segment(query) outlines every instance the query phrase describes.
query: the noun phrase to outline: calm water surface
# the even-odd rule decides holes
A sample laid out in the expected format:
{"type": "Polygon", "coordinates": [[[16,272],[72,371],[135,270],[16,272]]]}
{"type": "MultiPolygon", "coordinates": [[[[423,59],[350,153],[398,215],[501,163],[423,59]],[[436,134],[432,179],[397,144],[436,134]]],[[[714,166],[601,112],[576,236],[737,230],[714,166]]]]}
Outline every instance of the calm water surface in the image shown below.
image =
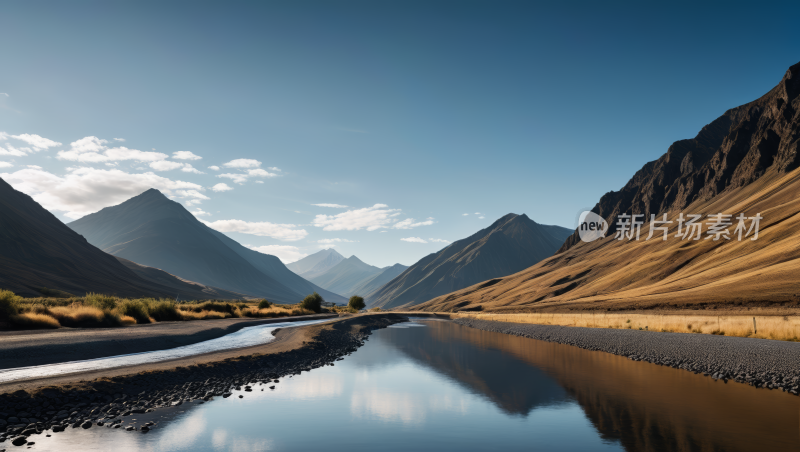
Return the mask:
{"type": "Polygon", "coordinates": [[[273,391],[257,385],[254,392],[201,404],[188,404],[169,410],[126,418],[126,424],[158,420],[157,428],[146,434],[94,427],[88,430],[71,429],[48,438],[43,435],[32,436],[33,450],[86,451],[314,451],[502,450],[577,451],[779,451],[800,450],[800,405],[797,397],[733,383],[726,384],[690,373],[577,348],[472,329],[443,321],[424,321],[416,324],[403,324],[374,332],[367,344],[341,362],[282,380],[273,391]]]}

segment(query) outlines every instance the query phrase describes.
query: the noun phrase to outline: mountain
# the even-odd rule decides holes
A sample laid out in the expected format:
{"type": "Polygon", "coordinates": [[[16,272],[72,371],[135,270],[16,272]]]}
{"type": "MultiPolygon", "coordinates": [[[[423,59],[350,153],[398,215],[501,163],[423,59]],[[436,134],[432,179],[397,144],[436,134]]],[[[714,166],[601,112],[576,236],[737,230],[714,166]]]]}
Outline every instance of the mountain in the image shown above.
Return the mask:
{"type": "MultiPolygon", "coordinates": [[[[790,68],[777,86],[755,101],[729,110],[701,130],[695,139],[675,142],[660,159],[644,165],[620,191],[605,194],[592,210],[609,221],[610,231],[606,237],[589,243],[581,242],[575,234],[561,247],[560,253],[530,268],[489,285],[473,286],[435,299],[414,308],[428,310],[446,310],[473,309],[514,311],[595,309],[678,308],[703,309],[782,306],[800,306],[797,288],[800,284],[800,181],[800,67],[800,62],[790,68]],[[676,237],[679,214],[704,215],[704,236],[708,230],[708,215],[719,214],[761,216],[758,240],[730,240],[682,240],[676,237]],[[669,214],[669,240],[616,240],[613,233],[618,213],[669,214]]],[[[646,223],[641,230],[646,233],[650,225],[646,223]]],[[[733,218],[732,233],[738,221],[733,218]]]]}
{"type": "Polygon", "coordinates": [[[332,248],[317,252],[293,263],[286,265],[289,270],[307,279],[311,279],[324,273],[346,258],[332,248]]]}
{"type": "Polygon", "coordinates": [[[160,270],[128,263],[138,267],[133,271],[129,266],[92,245],[28,196],[14,189],[0,178],[0,288],[7,289],[24,296],[42,296],[41,288],[56,289],[80,296],[90,292],[127,297],[178,297],[186,299],[240,298],[241,295],[182,280],[160,270]]]}
{"type": "Polygon", "coordinates": [[[407,269],[408,267],[398,263],[392,266],[382,268],[380,272],[357,285],[350,290],[350,295],[358,295],[363,297],[366,299],[370,297],[382,287],[387,284],[407,269]]]}
{"type": "Polygon", "coordinates": [[[406,270],[367,299],[367,304],[371,307],[391,308],[407,304],[415,305],[447,293],[487,280],[509,275],[531,266],[553,254],[573,231],[557,226],[541,225],[531,220],[525,215],[507,214],[488,227],[467,238],[455,242],[438,252],[427,256],[406,270]]]}
{"type": "Polygon", "coordinates": [[[327,271],[320,275],[311,279],[312,282],[326,289],[346,297],[353,295],[353,289],[383,271],[379,268],[363,262],[355,256],[351,257],[343,260],[327,271]]]}
{"type": "Polygon", "coordinates": [[[343,302],[342,298],[318,288],[291,272],[275,257],[248,250],[226,236],[208,227],[199,221],[179,203],[170,200],[157,190],[151,189],[116,206],[108,207],[68,224],[70,228],[82,235],[92,244],[108,253],[146,266],[158,268],[183,278],[232,291],[285,303],[296,303],[309,293],[317,289],[328,301],[343,302]]]}

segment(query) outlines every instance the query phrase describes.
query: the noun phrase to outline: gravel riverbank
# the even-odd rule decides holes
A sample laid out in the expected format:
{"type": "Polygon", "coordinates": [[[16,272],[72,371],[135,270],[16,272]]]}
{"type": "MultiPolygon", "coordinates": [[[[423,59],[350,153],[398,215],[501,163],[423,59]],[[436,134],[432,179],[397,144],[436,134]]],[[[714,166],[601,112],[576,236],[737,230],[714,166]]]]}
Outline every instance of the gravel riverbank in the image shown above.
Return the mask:
{"type": "Polygon", "coordinates": [[[469,319],[456,319],[456,323],[482,330],[527,337],[533,339],[575,346],[586,350],[601,351],[627,357],[632,360],[641,361],[682,369],[727,381],[732,380],[761,388],[778,389],[797,395],[800,381],[800,343],[770,340],[697,334],[653,332],[633,330],[590,328],[511,323],[469,319]]]}
{"type": "MultiPolygon", "coordinates": [[[[28,391],[20,390],[12,393],[0,394],[0,450],[6,444],[23,445],[35,440],[30,436],[45,433],[60,432],[67,428],[90,428],[95,427],[122,428],[124,417],[197,400],[209,401],[216,397],[229,397],[233,389],[253,390],[249,385],[262,384],[265,389],[278,384],[281,378],[331,364],[356,350],[374,330],[399,322],[406,321],[405,317],[390,314],[383,316],[363,316],[350,318],[332,323],[292,328],[276,331],[276,340],[264,349],[274,351],[165,370],[147,371],[61,386],[50,386],[28,391]]],[[[141,430],[146,431],[155,426],[142,426],[141,430]]]]}

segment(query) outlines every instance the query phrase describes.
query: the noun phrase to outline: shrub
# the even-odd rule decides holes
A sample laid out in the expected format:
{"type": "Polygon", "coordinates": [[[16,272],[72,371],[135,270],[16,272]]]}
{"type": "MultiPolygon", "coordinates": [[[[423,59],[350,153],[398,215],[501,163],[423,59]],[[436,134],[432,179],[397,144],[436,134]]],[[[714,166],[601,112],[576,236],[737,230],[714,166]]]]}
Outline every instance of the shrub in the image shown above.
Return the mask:
{"type": "Polygon", "coordinates": [[[84,298],[83,305],[95,307],[102,310],[111,310],[117,307],[117,300],[115,297],[92,293],[88,293],[84,298]]]}
{"type": "Polygon", "coordinates": [[[270,307],[271,305],[271,304],[268,300],[264,299],[263,299],[259,302],[258,307],[258,309],[266,309],[270,307]]]}
{"type": "Polygon", "coordinates": [[[201,303],[181,305],[181,309],[184,310],[196,312],[209,311],[213,311],[227,313],[234,317],[237,308],[233,304],[225,302],[211,301],[201,303]]]}
{"type": "Polygon", "coordinates": [[[126,299],[119,303],[117,310],[121,316],[129,316],[135,319],[137,324],[146,324],[151,323],[147,307],[141,300],[130,300],[126,299]]]}
{"type": "Polygon", "coordinates": [[[61,326],[57,320],[50,316],[43,314],[31,312],[20,314],[13,318],[13,323],[18,326],[31,329],[36,328],[58,328],[61,326]]]}
{"type": "Polygon", "coordinates": [[[363,298],[359,296],[355,295],[351,297],[350,297],[348,305],[348,307],[357,311],[363,310],[366,306],[366,305],[363,298]]]}
{"type": "Polygon", "coordinates": [[[197,320],[218,319],[222,319],[227,318],[232,316],[228,312],[209,311],[208,310],[197,312],[186,310],[187,311],[181,310],[180,313],[184,320],[197,320]]]}
{"type": "Polygon", "coordinates": [[[16,296],[14,293],[8,290],[0,290],[0,320],[9,321],[14,316],[16,316],[19,310],[19,306],[21,297],[16,296]]]}
{"type": "Polygon", "coordinates": [[[315,292],[305,297],[301,304],[301,308],[306,309],[312,311],[316,313],[320,313],[322,304],[325,300],[316,292],[315,292]]]}
{"type": "Polygon", "coordinates": [[[148,315],[157,321],[177,321],[182,320],[182,317],[173,301],[169,300],[164,300],[158,301],[152,300],[146,304],[148,315]]]}
{"type": "Polygon", "coordinates": [[[48,308],[47,313],[57,320],[62,326],[71,327],[96,328],[97,327],[110,327],[119,326],[123,324],[119,314],[115,312],[108,311],[104,311],[96,307],[76,305],[71,307],[60,307],[48,308]]]}

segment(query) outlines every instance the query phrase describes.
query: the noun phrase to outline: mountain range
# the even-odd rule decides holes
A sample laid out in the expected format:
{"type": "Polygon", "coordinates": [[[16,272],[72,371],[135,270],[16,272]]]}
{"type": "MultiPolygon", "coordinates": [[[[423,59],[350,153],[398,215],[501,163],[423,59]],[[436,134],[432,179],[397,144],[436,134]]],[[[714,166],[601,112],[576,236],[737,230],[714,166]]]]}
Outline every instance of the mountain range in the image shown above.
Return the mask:
{"type": "Polygon", "coordinates": [[[161,270],[144,266],[109,255],[87,242],[85,238],[75,232],[42,207],[29,196],[14,189],[0,178],[0,287],[24,296],[42,296],[47,289],[64,292],[79,296],[91,292],[128,297],[178,297],[186,299],[241,298],[242,294],[223,290],[181,279],[161,270]]]}
{"type": "Polygon", "coordinates": [[[287,264],[287,268],[305,278],[310,279],[323,274],[345,259],[342,255],[332,248],[326,249],[305,257],[293,263],[287,264]]]}
{"type": "Polygon", "coordinates": [[[145,266],[158,268],[183,278],[227,290],[284,303],[297,303],[309,293],[318,292],[328,301],[343,303],[345,299],[314,285],[287,269],[277,257],[251,250],[199,221],[179,203],[170,200],[157,190],[151,189],[116,206],[108,207],[68,224],[70,228],[85,237],[88,242],[110,254],[145,266]]]}
{"type": "Polygon", "coordinates": [[[558,226],[540,225],[524,215],[508,214],[469,237],[455,242],[438,252],[425,257],[367,298],[367,303],[370,307],[393,308],[404,305],[415,305],[447,293],[485,281],[515,273],[551,256],[571,234],[571,230],[558,226]]]}
{"type": "Polygon", "coordinates": [[[399,264],[382,268],[376,267],[365,263],[355,256],[345,258],[333,249],[325,249],[286,266],[321,287],[346,297],[357,295],[365,298],[393,279],[409,267],[399,264]]]}
{"type": "MultiPolygon", "coordinates": [[[[727,111],[702,129],[695,138],[674,143],[662,157],[643,166],[620,191],[606,193],[592,210],[607,220],[610,227],[607,237],[588,243],[580,241],[576,232],[567,240],[556,255],[528,269],[500,279],[491,285],[476,285],[433,299],[414,308],[426,310],[482,309],[487,310],[590,309],[675,308],[708,309],[747,306],[800,306],[800,238],[797,234],[800,225],[800,63],[791,66],[775,87],[759,99],[727,111]],[[729,240],[684,240],[674,237],[678,231],[678,217],[683,214],[703,214],[705,236],[709,223],[708,215],[729,214],[733,223],[728,230],[733,233],[739,213],[750,219],[761,216],[757,241],[751,235],[740,241],[735,235],[729,240]],[[616,217],[619,213],[668,215],[668,240],[616,240],[616,217]]],[[[752,220],[747,220],[746,228],[752,227],[752,220]]]]}

